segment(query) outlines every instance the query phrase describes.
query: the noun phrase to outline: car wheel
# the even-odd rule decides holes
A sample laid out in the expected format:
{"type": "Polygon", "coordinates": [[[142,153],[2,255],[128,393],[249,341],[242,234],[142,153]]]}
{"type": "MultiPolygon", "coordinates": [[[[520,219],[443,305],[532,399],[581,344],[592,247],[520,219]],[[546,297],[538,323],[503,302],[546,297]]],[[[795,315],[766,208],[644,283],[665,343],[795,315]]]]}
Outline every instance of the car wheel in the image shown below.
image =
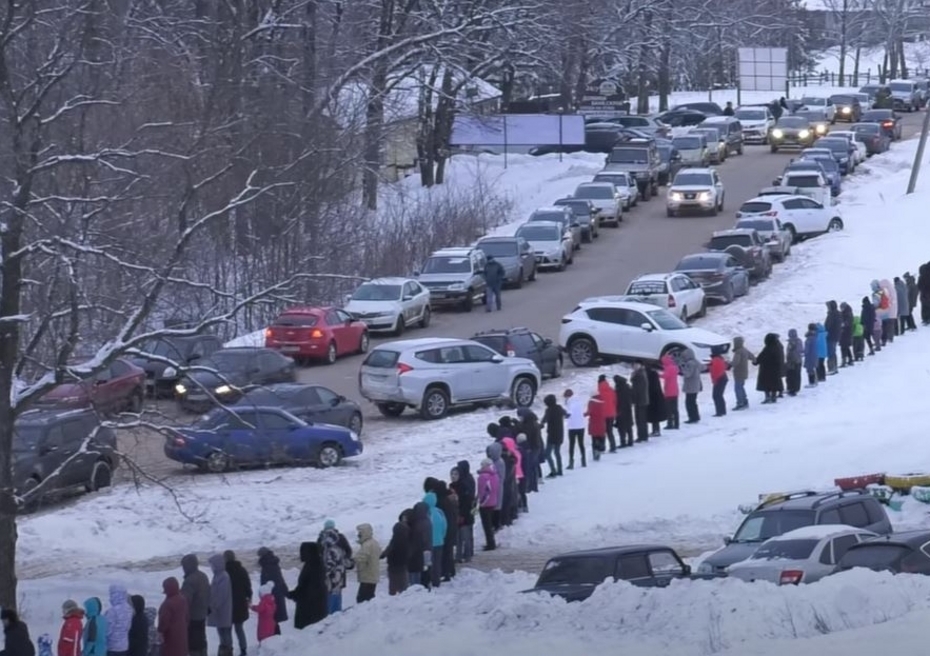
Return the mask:
{"type": "Polygon", "coordinates": [[[718,208],[720,212],[723,212],[725,208],[725,195],[722,195],[720,201],[719,208],[718,208]]]}
{"type": "Polygon", "coordinates": [[[669,345],[663,349],[661,353],[661,357],[665,357],[667,355],[672,357],[676,364],[680,362],[681,356],[685,348],[679,345],[669,345]]]}
{"type": "Polygon", "coordinates": [[[593,366],[597,363],[598,353],[596,344],[590,337],[576,337],[570,341],[568,345],[569,356],[573,365],[577,367],[588,367],[593,366]]]}
{"type": "Polygon", "coordinates": [[[532,273],[528,276],[528,281],[536,281],[537,279],[538,268],[537,267],[534,262],[532,273]]]}
{"type": "Polygon", "coordinates": [[[449,398],[447,393],[440,387],[431,387],[426,390],[421,404],[420,413],[423,418],[429,420],[437,420],[443,418],[448,413],[449,407],[449,398]]]}
{"type": "Polygon", "coordinates": [[[338,466],[342,459],[342,452],[340,447],[336,444],[331,442],[326,442],[320,449],[317,459],[318,464],[322,468],[326,468],[338,466]]]}
{"type": "Polygon", "coordinates": [[[213,451],[206,459],[204,467],[209,473],[221,473],[230,470],[230,460],[227,454],[220,451],[213,451]]]}
{"type": "Polygon", "coordinates": [[[676,214],[673,210],[669,209],[667,209],[666,213],[668,218],[673,218],[677,215],[676,214]]]}
{"type": "Polygon", "coordinates": [[[370,344],[370,340],[369,335],[367,331],[363,331],[360,337],[359,347],[357,352],[360,354],[366,353],[369,349],[370,344]]]}
{"type": "Polygon", "coordinates": [[[401,336],[405,329],[405,323],[402,315],[398,315],[396,319],[392,333],[396,336],[401,336]]]}
{"type": "Polygon", "coordinates": [[[384,402],[377,404],[377,408],[382,415],[386,417],[399,417],[404,411],[406,407],[404,404],[395,402],[384,402]]]}
{"type": "Polygon", "coordinates": [[[572,265],[574,261],[574,252],[570,251],[567,261],[567,265],[572,265]]]}
{"type": "Polygon", "coordinates": [[[560,272],[565,270],[566,266],[566,258],[564,254],[563,254],[561,258],[560,263],[557,268],[558,269],[556,270],[560,272]]]}
{"type": "Polygon", "coordinates": [[[471,312],[474,305],[474,301],[473,297],[474,293],[472,289],[468,289],[466,296],[461,305],[462,312],[471,312]]]}
{"type": "Polygon", "coordinates": [[[744,151],[743,145],[744,144],[740,143],[737,149],[737,154],[739,155],[743,155],[744,151]]]}
{"type": "Polygon", "coordinates": [[[839,217],[834,217],[830,222],[828,226],[828,232],[835,232],[843,230],[844,226],[842,221],[839,217]]]}
{"type": "Polygon", "coordinates": [[[735,298],[735,291],[734,286],[731,281],[726,291],[724,303],[728,305],[732,303],[735,298]]]}
{"type": "Polygon", "coordinates": [[[521,267],[516,280],[514,283],[514,287],[518,289],[522,288],[524,284],[524,277],[523,272],[521,267]]]}
{"type": "Polygon", "coordinates": [[[90,478],[85,486],[86,492],[95,492],[111,486],[112,482],[112,471],[110,466],[106,461],[100,460],[94,464],[90,478]]]}
{"type": "Polygon", "coordinates": [[[706,298],[702,299],[701,308],[696,316],[700,318],[706,317],[707,313],[707,303],[706,298]]]}
{"type": "Polygon", "coordinates": [[[650,187],[647,183],[641,191],[641,196],[642,200],[647,201],[651,200],[650,187]]]}
{"type": "Polygon", "coordinates": [[[424,309],[423,314],[419,322],[419,326],[425,329],[430,325],[431,319],[431,309],[428,305],[424,309]]]}
{"type": "Polygon", "coordinates": [[[563,359],[560,354],[555,363],[551,376],[553,378],[557,378],[561,377],[563,370],[564,364],[563,359]]]}
{"type": "Polygon", "coordinates": [[[354,412],[350,418],[347,427],[348,429],[353,431],[360,436],[363,428],[363,418],[361,414],[362,413],[354,412]]]}
{"type": "Polygon", "coordinates": [[[142,412],[144,404],[144,392],[141,390],[136,390],[131,396],[129,400],[128,407],[129,412],[135,414],[139,414],[142,412]]]}
{"type": "Polygon", "coordinates": [[[512,387],[511,398],[515,407],[520,408],[527,408],[531,406],[535,398],[536,392],[536,386],[531,378],[522,375],[515,380],[512,387]]]}
{"type": "Polygon", "coordinates": [[[684,306],[681,311],[680,318],[683,322],[687,323],[689,318],[688,310],[687,306],[684,306]]]}
{"type": "Polygon", "coordinates": [[[791,243],[793,244],[798,242],[798,236],[795,227],[791,224],[785,224],[785,228],[788,230],[791,235],[791,243]]]}
{"type": "Polygon", "coordinates": [[[777,153],[778,151],[779,150],[777,145],[772,144],[771,146],[770,144],[770,152],[773,153],[777,153]]]}
{"type": "Polygon", "coordinates": [[[710,212],[711,216],[718,216],[719,212],[719,208],[715,205],[710,212]]]}
{"type": "Polygon", "coordinates": [[[338,351],[335,342],[330,342],[328,346],[325,359],[325,364],[330,365],[335,364],[338,358],[338,351]]]}
{"type": "Polygon", "coordinates": [[[593,241],[593,236],[592,231],[590,228],[587,230],[582,232],[582,243],[589,244],[593,241]]]}

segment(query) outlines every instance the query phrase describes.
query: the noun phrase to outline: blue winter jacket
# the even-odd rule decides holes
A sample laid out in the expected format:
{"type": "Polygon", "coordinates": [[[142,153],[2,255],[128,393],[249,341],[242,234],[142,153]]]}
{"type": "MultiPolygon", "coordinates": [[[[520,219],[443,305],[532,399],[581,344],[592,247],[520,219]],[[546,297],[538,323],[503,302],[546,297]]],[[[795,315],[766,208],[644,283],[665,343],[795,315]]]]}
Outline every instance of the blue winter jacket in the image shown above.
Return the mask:
{"type": "Polygon", "coordinates": [[[828,354],[828,349],[827,332],[823,324],[817,323],[817,358],[827,358],[828,354]]]}
{"type": "Polygon", "coordinates": [[[131,605],[126,587],[121,584],[115,583],[109,586],[109,594],[110,606],[104,614],[106,621],[106,641],[107,651],[118,653],[129,651],[129,632],[131,627],[134,611],[131,605]]]}
{"type": "Polygon", "coordinates": [[[432,548],[443,547],[447,529],[447,523],[445,515],[441,510],[437,508],[437,497],[433,492],[429,492],[424,495],[423,501],[427,506],[429,510],[432,527],[432,548]]]}
{"type": "Polygon", "coordinates": [[[812,332],[808,332],[805,336],[803,360],[803,366],[805,370],[816,370],[818,363],[818,337],[816,333],[812,332]]]}
{"type": "Polygon", "coordinates": [[[84,601],[85,621],[83,632],[83,647],[82,656],[106,656],[107,648],[107,620],[101,615],[102,607],[101,601],[95,597],[84,601]]]}

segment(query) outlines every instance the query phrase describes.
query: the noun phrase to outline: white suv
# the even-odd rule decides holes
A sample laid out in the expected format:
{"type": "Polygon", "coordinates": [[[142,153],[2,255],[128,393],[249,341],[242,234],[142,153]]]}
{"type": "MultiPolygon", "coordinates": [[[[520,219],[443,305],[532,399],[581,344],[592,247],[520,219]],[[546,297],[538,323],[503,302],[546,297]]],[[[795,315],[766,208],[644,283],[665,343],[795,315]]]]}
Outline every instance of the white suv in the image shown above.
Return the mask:
{"type": "Polygon", "coordinates": [[[678,171],[668,191],[667,198],[667,217],[673,217],[680,213],[691,211],[711,214],[715,216],[724,209],[725,195],[725,190],[722,182],[716,170],[709,168],[688,168],[678,171]]]}
{"type": "Polygon", "coordinates": [[[632,302],[623,297],[598,297],[584,300],[569,314],[563,317],[558,344],[568,353],[573,364],[578,367],[594,366],[602,356],[611,359],[658,361],[665,354],[677,355],[686,349],[691,349],[698,360],[706,365],[710,360],[712,349],[716,348],[725,353],[729,350],[729,339],[706,330],[689,326],[667,310],[646,303],[632,302]]]}
{"type": "Polygon", "coordinates": [[[736,215],[740,219],[762,216],[778,219],[782,225],[792,236],[792,242],[796,243],[802,239],[842,230],[845,226],[836,206],[827,207],[807,196],[799,195],[787,195],[771,196],[767,195],[749,199],[742,205],[736,215]]]}
{"type": "Polygon", "coordinates": [[[685,321],[693,317],[702,317],[706,315],[706,302],[704,289],[684,274],[676,273],[643,274],[631,282],[625,293],[632,301],[646,303],[667,309],[685,321]]]}

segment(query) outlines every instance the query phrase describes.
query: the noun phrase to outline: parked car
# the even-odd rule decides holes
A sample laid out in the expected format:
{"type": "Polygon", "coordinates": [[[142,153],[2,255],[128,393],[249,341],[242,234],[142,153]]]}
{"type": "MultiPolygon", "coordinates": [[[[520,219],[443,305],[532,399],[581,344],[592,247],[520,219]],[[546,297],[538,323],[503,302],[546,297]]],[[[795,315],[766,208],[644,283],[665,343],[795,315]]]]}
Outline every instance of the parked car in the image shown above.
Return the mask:
{"type": "Polygon", "coordinates": [[[851,154],[855,159],[856,166],[866,160],[868,156],[868,150],[866,144],[857,139],[857,133],[851,130],[843,131],[835,131],[830,132],[831,138],[844,138],[848,140],[853,148],[850,149],[851,154]]]}
{"type": "Polygon", "coordinates": [[[712,164],[720,164],[726,160],[728,151],[726,143],[721,135],[721,131],[716,127],[703,124],[690,130],[687,135],[699,134],[704,136],[708,147],[709,162],[712,164]]]}
{"type": "Polygon", "coordinates": [[[675,176],[682,167],[682,155],[670,139],[668,144],[661,143],[657,146],[661,160],[659,175],[659,185],[667,185],[675,176]]]}
{"type": "Polygon", "coordinates": [[[701,124],[701,127],[714,127],[719,129],[721,134],[721,140],[724,142],[726,150],[726,156],[733,154],[742,155],[744,147],[743,127],[741,121],[732,116],[713,116],[708,118],[701,124]]]}
{"type": "Polygon", "coordinates": [[[653,139],[629,140],[614,148],[608,156],[605,163],[605,171],[625,171],[634,177],[639,188],[640,199],[647,201],[658,192],[658,180],[661,158],[658,153],[657,146],[653,139]]]}
{"type": "Polygon", "coordinates": [[[111,486],[112,473],[119,463],[115,433],[110,427],[102,425],[96,411],[90,408],[68,410],[33,410],[22,413],[14,422],[12,452],[13,484],[17,495],[24,497],[24,508],[32,509],[48,496],[57,492],[82,486],[88,493],[111,486]]]}
{"type": "Polygon", "coordinates": [[[860,119],[859,123],[871,123],[878,124],[881,128],[884,134],[888,136],[893,142],[901,139],[902,133],[901,117],[894,110],[888,109],[875,109],[863,113],[860,119]]]}
{"type": "Polygon", "coordinates": [[[590,243],[599,236],[599,229],[598,210],[590,200],[578,198],[567,197],[555,200],[554,205],[568,207],[573,213],[575,222],[579,223],[581,227],[581,235],[583,243],[590,243]]]}
{"type": "MultiPolygon", "coordinates": [[[[416,280],[402,277],[388,277],[370,280],[363,283],[349,296],[343,310],[355,320],[364,324],[367,332],[391,332],[397,335],[401,334],[409,327],[418,326],[422,328],[428,327],[431,321],[430,292],[416,280]]],[[[362,344],[363,336],[359,334],[357,351],[367,351],[368,343],[362,344]]],[[[350,335],[346,335],[343,346],[346,350],[351,348],[353,340],[350,335]]],[[[343,323],[343,330],[348,330],[351,325],[343,323]]],[[[332,319],[336,321],[343,317],[338,315],[332,319]]],[[[336,358],[339,354],[337,338],[337,347],[336,358]]],[[[324,323],[329,323],[324,315],[324,323]]]]}
{"type": "Polygon", "coordinates": [[[666,204],[667,216],[672,217],[685,212],[695,212],[708,213],[714,216],[723,210],[725,199],[725,191],[723,183],[715,169],[709,168],[686,168],[679,171],[668,190],[666,204]]]}
{"type": "Polygon", "coordinates": [[[244,394],[254,387],[283,382],[295,382],[296,374],[295,361],[275,350],[256,347],[227,347],[216,352],[188,369],[175,388],[176,398],[182,409],[201,413],[211,409],[216,405],[236,403],[244,394]]]}
{"type": "Polygon", "coordinates": [[[548,560],[539,576],[533,589],[526,592],[537,592],[559,597],[569,602],[582,601],[590,597],[596,588],[607,580],[626,581],[638,587],[666,587],[675,579],[699,579],[716,578],[715,575],[692,574],[691,569],[672,548],[659,545],[629,545],[588,550],[562,554],[548,560]]]}
{"type": "Polygon", "coordinates": [[[414,276],[420,284],[429,290],[431,306],[455,307],[465,312],[470,312],[476,304],[484,304],[487,284],[483,274],[486,266],[486,256],[482,250],[474,247],[450,247],[434,252],[426,261],[421,269],[414,272],[414,276]]]}
{"type": "Polygon", "coordinates": [[[825,206],[804,195],[782,195],[784,196],[758,197],[747,201],[740,209],[740,217],[746,217],[760,215],[777,218],[785,230],[791,234],[793,243],[830,232],[844,230],[844,223],[836,206],[825,206]]]}
{"type": "Polygon", "coordinates": [[[628,115],[623,115],[610,119],[611,121],[628,128],[632,128],[655,137],[661,137],[666,136],[669,132],[670,128],[654,116],[628,115]]]}
{"type": "Polygon", "coordinates": [[[127,359],[130,363],[144,370],[146,378],[145,382],[146,394],[159,397],[173,394],[178,380],[178,370],[203,358],[222,348],[222,342],[216,335],[203,335],[183,336],[165,335],[141,344],[134,352],[138,353],[127,359]]]}
{"type": "Polygon", "coordinates": [[[563,369],[563,356],[561,350],[551,339],[543,337],[525,327],[513,327],[515,328],[494,329],[480,332],[473,335],[471,339],[492,349],[503,356],[525,358],[533,361],[536,366],[544,377],[556,378],[560,377],[563,369]]]}
{"type": "Polygon", "coordinates": [[[572,195],[573,198],[586,199],[591,201],[598,210],[599,225],[609,224],[617,228],[622,220],[622,209],[624,201],[615,185],[611,183],[592,183],[579,184],[572,195]]]}
{"type": "Polygon", "coordinates": [[[296,417],[308,423],[320,423],[338,425],[349,429],[360,435],[363,427],[362,409],[353,401],[322,385],[297,383],[278,383],[254,388],[249,391],[232,407],[237,411],[247,408],[272,407],[282,408],[296,417]]]}
{"type": "Polygon", "coordinates": [[[734,116],[741,123],[744,142],[749,143],[768,144],[769,135],[775,124],[775,119],[767,106],[740,106],[735,111],[734,116]]]}
{"type": "Polygon", "coordinates": [[[729,253],[701,253],[688,255],[681,259],[675,267],[675,271],[685,275],[702,287],[706,298],[717,300],[727,304],[731,303],[735,298],[749,294],[750,280],[749,273],[739,260],[729,253]]]}
{"type": "Polygon", "coordinates": [[[751,279],[759,280],[767,278],[772,270],[772,259],[758,232],[754,230],[741,230],[731,229],[727,230],[715,231],[710,240],[704,246],[710,251],[718,251],[730,253],[748,270],[751,279]]]}
{"type": "Polygon", "coordinates": [[[702,122],[710,115],[718,115],[716,114],[710,114],[686,108],[675,109],[659,114],[656,118],[671,128],[683,128],[696,126],[702,122]]]}
{"type": "Polygon", "coordinates": [[[688,134],[677,136],[673,139],[673,146],[679,151],[681,158],[681,167],[688,167],[703,168],[708,166],[711,160],[711,151],[708,146],[707,135],[700,132],[689,132],[688,134]]]}
{"type": "Polygon", "coordinates": [[[634,176],[627,171],[619,170],[605,171],[596,174],[591,182],[600,183],[609,182],[615,186],[622,200],[623,211],[627,212],[639,203],[640,195],[639,186],[634,176]]]}
{"type": "Polygon", "coordinates": [[[700,362],[709,363],[712,348],[728,351],[730,342],[727,338],[703,329],[689,326],[667,310],[645,303],[627,301],[625,297],[608,297],[586,298],[570,313],[562,318],[559,343],[576,367],[595,366],[600,359],[659,361],[666,353],[677,357],[686,349],[691,349],[700,362]]]}
{"type": "Polygon", "coordinates": [[[165,441],[164,452],[167,458],[185,465],[193,465],[206,472],[221,473],[234,469],[266,466],[314,464],[323,467],[337,466],[345,458],[360,455],[363,449],[359,434],[343,427],[327,424],[309,424],[279,407],[244,407],[232,409],[216,408],[190,426],[170,429],[165,441]]]}
{"type": "Polygon", "coordinates": [[[692,111],[701,112],[708,116],[723,116],[723,110],[718,103],[707,101],[696,101],[679,104],[673,107],[672,111],[690,110],[692,111]]]}
{"type": "Polygon", "coordinates": [[[484,345],[470,340],[443,338],[424,338],[391,342],[380,345],[370,353],[360,368],[359,385],[361,396],[375,404],[383,415],[393,417],[401,415],[407,407],[416,409],[422,418],[433,420],[443,418],[453,407],[509,403],[517,407],[528,407],[532,405],[541,380],[541,373],[531,359],[503,356],[484,345]]]}
{"type": "Polygon", "coordinates": [[[770,200],[760,200],[755,203],[748,201],[742,205],[736,215],[738,220],[733,228],[740,230],[756,230],[761,238],[772,259],[777,262],[784,262],[791,251],[791,246],[794,240],[794,234],[783,225],[777,215],[771,215],[771,209],[761,212],[757,211],[767,204],[771,208],[770,200]]]}
{"type": "MultiPolygon", "coordinates": [[[[563,206],[552,206],[539,208],[533,211],[528,219],[527,223],[540,222],[554,222],[561,225],[563,238],[568,242],[569,249],[572,253],[576,250],[580,249],[582,241],[581,234],[581,224],[576,221],[574,214],[571,209],[563,206]]],[[[572,264],[573,254],[568,264],[572,264]]]]}
{"type": "Polygon", "coordinates": [[[802,148],[809,147],[816,138],[815,131],[806,117],[788,115],[780,117],[771,130],[768,141],[771,153],[777,153],[779,149],[790,148],[802,148]]]}
{"type": "Polygon", "coordinates": [[[826,121],[832,124],[836,122],[836,107],[830,102],[830,98],[824,97],[819,97],[805,96],[800,99],[803,107],[810,111],[817,112],[826,121]]]}
{"type": "Polygon", "coordinates": [[[789,164],[782,176],[778,180],[780,185],[787,187],[804,187],[803,192],[789,192],[793,193],[802,193],[825,205],[833,205],[832,199],[840,194],[842,189],[842,174],[836,161],[833,157],[832,153],[824,149],[805,149],[799,158],[789,164]],[[810,173],[815,173],[822,177],[822,181],[813,182],[810,177],[810,173]]]}
{"type": "MultiPolygon", "coordinates": [[[[369,344],[368,326],[365,322],[357,319],[347,311],[332,307],[293,307],[282,312],[265,331],[265,347],[282,353],[298,362],[322,361],[333,365],[340,356],[367,352],[369,344]]],[[[403,322],[395,324],[393,330],[403,332],[403,322]]]]}
{"type": "Polygon", "coordinates": [[[866,145],[868,157],[869,156],[886,152],[890,149],[892,139],[880,123],[860,123],[852,124],[850,129],[855,133],[856,139],[862,142],[866,145]]]}
{"type": "MultiPolygon", "coordinates": [[[[858,91],[859,93],[867,95],[869,99],[868,104],[864,105],[864,109],[869,109],[873,108],[879,91],[884,88],[883,85],[877,84],[863,85],[858,91]]],[[[887,92],[890,96],[890,91],[887,92]]]]}
{"type": "Polygon", "coordinates": [[[146,375],[144,370],[126,360],[116,359],[90,378],[78,379],[55,386],[34,402],[34,406],[52,408],[92,408],[101,413],[107,414],[125,411],[136,413],[142,412],[145,393],[146,375]]]}
{"type": "MultiPolygon", "coordinates": [[[[504,267],[505,273],[505,284],[515,288],[521,288],[525,281],[535,281],[537,277],[537,268],[535,255],[531,246],[526,239],[516,236],[490,236],[481,238],[476,242],[475,246],[484,252],[487,257],[492,257],[504,267]]],[[[587,207],[591,211],[589,203],[587,207]]]]}
{"type": "Polygon", "coordinates": [[[534,253],[537,268],[541,270],[552,268],[558,271],[564,271],[567,265],[571,264],[574,257],[570,241],[564,238],[562,227],[559,223],[547,221],[538,221],[521,225],[514,234],[528,242],[534,253]]]}
{"type": "MultiPolygon", "coordinates": [[[[854,171],[855,166],[850,154],[850,146],[848,140],[838,138],[827,137],[821,138],[814,142],[813,150],[824,149],[829,150],[839,166],[842,175],[848,175],[854,171]]],[[[806,153],[802,152],[802,156],[806,153]]]]}
{"type": "Polygon", "coordinates": [[[627,288],[625,294],[638,302],[646,303],[664,308],[677,315],[685,322],[694,317],[702,317],[706,315],[706,300],[703,288],[686,275],[674,273],[647,274],[639,276],[632,281],[627,288]]]}
{"type": "Polygon", "coordinates": [[[857,568],[863,568],[875,571],[887,571],[895,574],[908,573],[930,575],[930,532],[925,529],[896,533],[850,546],[840,559],[835,571],[839,572],[857,568]]]}
{"type": "Polygon", "coordinates": [[[801,583],[814,583],[831,574],[842,557],[852,546],[879,537],[875,533],[858,528],[841,525],[816,525],[799,528],[767,540],[746,560],[730,565],[727,569],[727,576],[749,582],[764,581],[779,585],[797,585],[801,583]]]}
{"type": "Polygon", "coordinates": [[[915,81],[899,79],[888,82],[887,86],[891,92],[892,101],[894,105],[894,109],[899,109],[910,113],[918,110],[921,104],[919,91],[915,81]]]}
{"type": "Polygon", "coordinates": [[[849,94],[838,94],[831,96],[828,100],[829,104],[833,105],[836,111],[835,116],[837,121],[842,121],[852,123],[858,122],[861,114],[864,109],[855,95],[849,94]]]}
{"type": "Polygon", "coordinates": [[[767,540],[799,528],[816,525],[846,525],[883,535],[891,534],[892,527],[884,508],[878,500],[866,492],[860,490],[847,492],[826,492],[806,491],[768,495],[743,521],[733,537],[725,539],[725,547],[704,559],[697,570],[704,573],[724,573],[730,565],[748,558],[767,540]]]}

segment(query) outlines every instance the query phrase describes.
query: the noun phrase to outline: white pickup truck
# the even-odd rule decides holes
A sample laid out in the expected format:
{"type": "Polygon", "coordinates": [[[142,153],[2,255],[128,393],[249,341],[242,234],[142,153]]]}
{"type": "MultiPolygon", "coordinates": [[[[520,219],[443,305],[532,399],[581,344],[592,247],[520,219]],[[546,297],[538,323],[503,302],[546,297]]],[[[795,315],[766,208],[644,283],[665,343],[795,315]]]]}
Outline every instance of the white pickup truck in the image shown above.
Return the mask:
{"type": "Polygon", "coordinates": [[[830,185],[821,174],[815,171],[788,171],[782,176],[778,185],[763,189],[759,195],[776,195],[780,194],[808,196],[825,207],[829,207],[835,204],[835,200],[832,195],[830,185]]]}

